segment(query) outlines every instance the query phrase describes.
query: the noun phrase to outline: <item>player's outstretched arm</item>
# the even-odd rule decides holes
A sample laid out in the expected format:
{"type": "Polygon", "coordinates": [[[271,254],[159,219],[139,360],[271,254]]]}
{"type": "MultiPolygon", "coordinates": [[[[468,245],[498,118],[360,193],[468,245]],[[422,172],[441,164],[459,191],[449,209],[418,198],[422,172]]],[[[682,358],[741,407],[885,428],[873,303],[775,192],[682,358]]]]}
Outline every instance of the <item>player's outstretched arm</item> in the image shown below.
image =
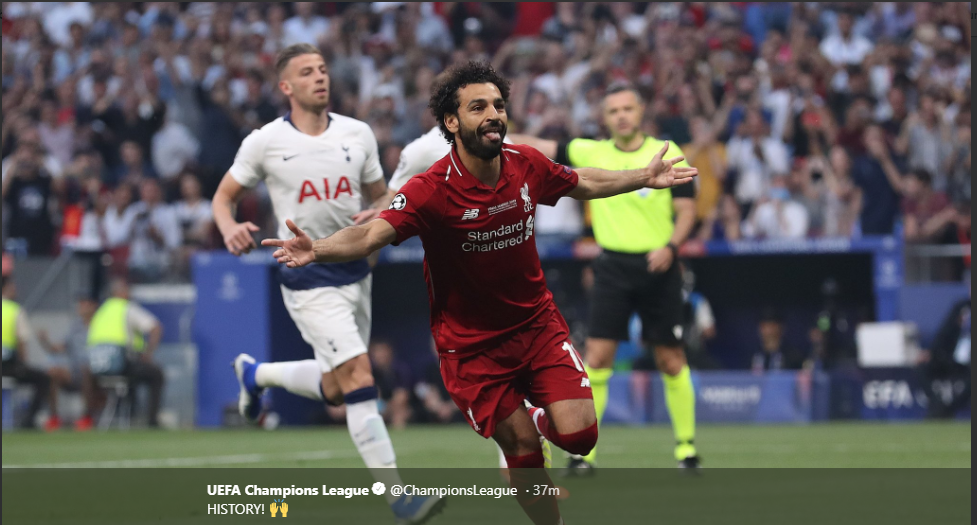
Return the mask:
{"type": "Polygon", "coordinates": [[[347,227],[324,239],[313,240],[291,220],[286,221],[287,226],[296,236],[291,240],[269,239],[262,241],[262,246],[278,248],[273,255],[279,263],[291,268],[301,267],[313,263],[325,263],[346,262],[365,258],[374,252],[396,240],[396,231],[386,220],[372,220],[367,224],[347,227]]]}
{"type": "Polygon", "coordinates": [[[584,200],[604,198],[645,188],[664,189],[691,182],[698,173],[696,168],[674,166],[685,159],[681,156],[663,159],[669,148],[669,141],[664,146],[655,156],[649,165],[642,169],[621,171],[611,171],[594,168],[581,168],[576,170],[579,177],[578,186],[567,195],[575,199],[584,200]]]}

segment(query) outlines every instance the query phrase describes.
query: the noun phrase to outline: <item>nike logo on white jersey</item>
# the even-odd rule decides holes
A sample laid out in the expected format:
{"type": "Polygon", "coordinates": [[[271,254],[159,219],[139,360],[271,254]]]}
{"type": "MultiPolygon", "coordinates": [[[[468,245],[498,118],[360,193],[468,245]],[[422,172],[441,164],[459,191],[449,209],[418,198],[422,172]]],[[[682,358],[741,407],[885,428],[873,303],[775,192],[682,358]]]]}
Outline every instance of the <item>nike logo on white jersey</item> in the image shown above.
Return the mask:
{"type": "Polygon", "coordinates": [[[472,220],[478,218],[479,214],[479,209],[467,209],[464,213],[461,220],[472,220]]]}

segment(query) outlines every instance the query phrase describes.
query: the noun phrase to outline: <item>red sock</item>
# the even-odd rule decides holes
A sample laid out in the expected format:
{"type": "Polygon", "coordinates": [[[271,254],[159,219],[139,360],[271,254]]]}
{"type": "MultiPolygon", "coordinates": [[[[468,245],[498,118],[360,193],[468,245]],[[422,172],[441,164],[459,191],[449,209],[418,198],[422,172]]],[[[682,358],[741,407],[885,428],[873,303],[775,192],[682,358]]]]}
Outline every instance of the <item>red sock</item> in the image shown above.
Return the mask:
{"type": "Polygon", "coordinates": [[[567,434],[558,434],[545,411],[537,407],[530,407],[529,412],[537,429],[542,436],[558,447],[572,454],[586,455],[593,449],[597,442],[598,428],[596,422],[590,427],[578,432],[567,434]]]}
{"type": "Polygon", "coordinates": [[[539,491],[546,495],[535,496],[537,486],[555,487],[544,468],[544,460],[542,450],[527,455],[515,457],[506,455],[506,461],[509,468],[511,486],[517,490],[516,498],[518,502],[535,525],[556,525],[561,519],[555,496],[549,494],[547,490],[539,491]]]}

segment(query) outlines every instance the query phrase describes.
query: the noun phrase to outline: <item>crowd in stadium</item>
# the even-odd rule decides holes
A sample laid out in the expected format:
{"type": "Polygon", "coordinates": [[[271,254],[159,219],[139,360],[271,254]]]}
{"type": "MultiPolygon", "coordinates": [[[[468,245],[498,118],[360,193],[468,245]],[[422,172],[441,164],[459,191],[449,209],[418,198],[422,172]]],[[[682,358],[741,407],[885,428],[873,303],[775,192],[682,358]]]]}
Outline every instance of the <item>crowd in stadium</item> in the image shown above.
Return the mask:
{"type": "MultiPolygon", "coordinates": [[[[488,60],[513,82],[509,130],[554,139],[601,136],[601,91],[614,81],[630,81],[646,98],[645,132],[678,143],[698,171],[698,240],[776,239],[903,234],[909,243],[970,243],[970,29],[967,3],[556,3],[68,3],[3,3],[2,127],[4,247],[13,254],[54,255],[69,247],[77,253],[111,253],[116,269],[142,281],[185,279],[193,250],[223,248],[212,226],[209,200],[246,134],[285,113],[273,65],[276,52],[294,42],[312,42],[322,49],[330,66],[332,111],[367,121],[376,134],[386,177],[396,168],[402,147],[435,125],[427,107],[430,84],[443,67],[472,58],[488,60]]],[[[260,188],[239,207],[238,215],[274,232],[267,196],[260,188]]],[[[587,235],[583,211],[570,207],[554,231],[587,235]]]]}

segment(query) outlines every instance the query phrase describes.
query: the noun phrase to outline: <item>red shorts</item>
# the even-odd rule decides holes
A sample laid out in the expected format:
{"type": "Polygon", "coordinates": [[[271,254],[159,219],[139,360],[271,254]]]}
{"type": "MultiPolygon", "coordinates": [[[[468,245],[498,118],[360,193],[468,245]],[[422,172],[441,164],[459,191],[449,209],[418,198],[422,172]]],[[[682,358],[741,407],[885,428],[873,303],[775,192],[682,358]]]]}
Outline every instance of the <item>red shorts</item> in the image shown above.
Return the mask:
{"type": "Polygon", "coordinates": [[[553,304],[537,320],[509,338],[497,348],[476,354],[454,358],[442,357],[440,362],[441,374],[447,390],[474,430],[487,439],[495,433],[497,423],[506,419],[522,406],[527,397],[534,406],[545,407],[557,401],[575,399],[593,399],[590,384],[581,359],[570,341],[568,325],[553,304]]]}

